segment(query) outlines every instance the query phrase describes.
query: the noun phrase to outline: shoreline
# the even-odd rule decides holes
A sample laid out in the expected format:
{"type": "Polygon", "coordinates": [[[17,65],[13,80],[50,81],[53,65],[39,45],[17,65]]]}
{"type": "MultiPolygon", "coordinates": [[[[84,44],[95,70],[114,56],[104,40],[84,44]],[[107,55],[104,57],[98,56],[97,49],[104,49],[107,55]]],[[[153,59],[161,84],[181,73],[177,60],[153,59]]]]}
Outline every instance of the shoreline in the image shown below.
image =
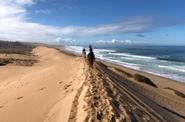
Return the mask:
{"type": "Polygon", "coordinates": [[[137,69],[136,69],[122,65],[114,62],[108,61],[102,59],[98,59],[98,60],[106,63],[106,64],[115,65],[116,67],[116,65],[120,67],[124,68],[138,72],[145,73],[146,74],[155,76],[163,78],[167,80],[172,80],[172,81],[181,83],[185,85],[185,81],[181,81],[170,78],[160,75],[156,73],[157,74],[150,72],[144,71],[137,69]]]}
{"type": "MultiPolygon", "coordinates": [[[[114,64],[128,68],[136,70],[141,72],[148,73],[154,75],[155,75],[166,78],[172,80],[179,82],[185,83],[185,79],[184,81],[183,77],[179,77],[177,76],[178,74],[171,75],[174,73],[170,74],[166,73],[168,74],[163,73],[165,74],[160,74],[160,72],[158,71],[154,72],[145,70],[141,70],[137,68],[131,67],[133,66],[128,66],[124,64],[119,63],[119,60],[115,60],[105,59],[97,58],[97,59],[110,63],[114,64]]],[[[64,50],[66,50],[75,54],[79,55],[82,53],[79,53],[79,49],[77,52],[72,50],[73,49],[68,48],[68,45],[67,48],[64,50]]],[[[107,50],[109,49],[104,49],[107,50]]],[[[127,63],[129,62],[124,62],[127,63]]],[[[102,50],[104,50],[103,48],[102,50]]]]}
{"type": "MultiPolygon", "coordinates": [[[[131,74],[141,74],[151,79],[152,81],[157,82],[158,82],[159,85],[160,83],[161,82],[165,82],[165,84],[168,84],[168,82],[169,82],[176,85],[177,83],[178,85],[178,87],[182,85],[185,85],[185,83],[182,81],[175,80],[170,78],[155,74],[148,72],[143,71],[128,67],[124,66],[120,64],[105,60],[97,58],[96,57],[96,61],[99,61],[109,66],[118,68],[122,70],[125,70],[130,73],[131,71],[131,74]],[[161,81],[157,81],[160,79],[161,81]]],[[[63,47],[61,48],[60,46],[59,48],[55,48],[57,49],[64,53],[68,54],[68,55],[81,57],[81,55],[73,51],[68,50],[63,47]]],[[[181,93],[182,91],[184,95],[185,93],[185,88],[180,88],[181,93]]],[[[180,89],[174,88],[177,90],[178,90],[180,89]]],[[[165,86],[167,85],[164,85],[165,86]]],[[[163,86],[162,87],[164,88],[163,86]]]]}
{"type": "MultiPolygon", "coordinates": [[[[131,68],[121,65],[106,61],[100,59],[99,61],[111,67],[115,67],[120,69],[123,70],[124,70],[132,74],[141,74],[149,78],[153,81],[155,82],[159,82],[160,85],[160,82],[171,82],[175,84],[184,85],[185,87],[185,83],[183,82],[172,79],[165,77],[155,74],[154,74],[147,72],[142,71],[135,69],[131,68]],[[156,79],[160,79],[162,81],[157,81],[156,79]]],[[[183,92],[185,95],[185,89],[181,89],[183,92]]]]}
{"type": "MultiPolygon", "coordinates": [[[[185,83],[183,82],[172,79],[162,76],[139,70],[128,67],[112,62],[111,62],[97,58],[95,62],[100,62],[107,66],[107,67],[112,68],[117,68],[127,73],[129,73],[133,75],[138,74],[147,78],[148,78],[157,85],[159,89],[163,91],[164,90],[168,92],[169,92],[170,94],[174,94],[175,93],[176,90],[178,92],[181,94],[182,93],[183,98],[185,94],[185,83]],[[170,92],[175,92],[171,93],[170,92]]],[[[73,56],[81,57],[81,55],[73,51],[68,50],[64,48],[62,48],[58,49],[63,51],[62,52],[67,54],[73,56]]],[[[127,78],[129,79],[125,78],[128,80],[132,81],[134,79],[127,78]]],[[[175,94],[175,96],[176,95],[178,94],[175,94]]]]}

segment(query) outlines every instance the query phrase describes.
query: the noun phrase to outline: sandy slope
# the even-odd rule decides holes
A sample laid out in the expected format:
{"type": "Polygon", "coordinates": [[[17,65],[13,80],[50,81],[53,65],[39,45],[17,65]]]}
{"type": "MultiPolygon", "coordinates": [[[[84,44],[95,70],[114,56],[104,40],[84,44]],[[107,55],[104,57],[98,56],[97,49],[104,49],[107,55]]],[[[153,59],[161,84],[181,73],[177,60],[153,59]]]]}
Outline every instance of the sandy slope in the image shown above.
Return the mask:
{"type": "MultiPolygon", "coordinates": [[[[109,65],[107,66],[103,65],[102,63],[98,63],[94,69],[90,73],[88,80],[89,89],[87,97],[89,97],[88,102],[88,115],[86,120],[93,121],[109,121],[113,122],[117,121],[136,122],[134,121],[145,122],[167,121],[170,122],[185,122],[185,99],[178,96],[169,94],[164,90],[160,88],[156,88],[136,81],[127,80],[123,75],[121,75],[117,72],[112,71],[109,65]]],[[[158,77],[158,82],[160,81],[160,77],[158,77]]],[[[174,87],[171,84],[170,87],[174,87]]],[[[180,87],[185,87],[184,85],[180,87]]]]}
{"type": "Polygon", "coordinates": [[[1,66],[0,69],[0,122],[42,122],[44,121],[49,122],[63,122],[67,121],[71,110],[72,103],[77,92],[77,91],[81,86],[84,81],[85,77],[83,74],[83,63],[81,58],[65,55],[54,49],[43,47],[38,47],[33,50],[34,54],[38,56],[39,62],[35,64],[35,65],[31,67],[15,66],[1,66]]]}

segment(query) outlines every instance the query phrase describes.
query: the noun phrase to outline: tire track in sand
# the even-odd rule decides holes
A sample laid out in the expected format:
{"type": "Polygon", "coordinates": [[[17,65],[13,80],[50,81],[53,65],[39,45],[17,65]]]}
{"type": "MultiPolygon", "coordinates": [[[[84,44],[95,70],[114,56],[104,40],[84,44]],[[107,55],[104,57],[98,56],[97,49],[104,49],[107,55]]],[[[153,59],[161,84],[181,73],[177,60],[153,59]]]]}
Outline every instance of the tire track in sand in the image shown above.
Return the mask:
{"type": "Polygon", "coordinates": [[[80,95],[82,93],[83,89],[84,86],[88,86],[88,89],[85,98],[87,103],[87,107],[85,109],[87,113],[87,115],[84,121],[87,122],[87,121],[94,122],[157,122],[161,121],[166,122],[174,122],[183,121],[184,119],[170,111],[161,106],[157,103],[146,96],[136,88],[138,86],[131,85],[133,84],[129,81],[128,81],[104,66],[100,66],[100,64],[96,64],[95,68],[90,70],[89,71],[85,73],[86,77],[85,83],[83,85],[79,90],[73,102],[73,105],[70,118],[69,120],[70,122],[74,122],[78,120],[77,113],[78,109],[82,108],[78,108],[80,95]]]}

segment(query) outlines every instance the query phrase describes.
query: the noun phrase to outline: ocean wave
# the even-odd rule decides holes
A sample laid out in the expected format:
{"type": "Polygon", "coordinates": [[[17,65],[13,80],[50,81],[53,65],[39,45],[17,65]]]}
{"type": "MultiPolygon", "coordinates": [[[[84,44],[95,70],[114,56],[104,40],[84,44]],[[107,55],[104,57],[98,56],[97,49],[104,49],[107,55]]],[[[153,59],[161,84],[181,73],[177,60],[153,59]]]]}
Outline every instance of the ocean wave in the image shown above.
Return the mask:
{"type": "Polygon", "coordinates": [[[167,74],[163,73],[162,75],[162,73],[158,73],[149,71],[145,71],[143,72],[147,72],[151,74],[163,77],[176,80],[181,82],[185,82],[184,79],[184,77],[182,76],[180,76],[176,74],[167,74]]]}
{"type": "Polygon", "coordinates": [[[171,61],[176,62],[180,62],[184,63],[185,62],[185,58],[171,58],[161,57],[156,58],[159,60],[171,61]]]}
{"type": "Polygon", "coordinates": [[[185,68],[183,68],[179,66],[170,66],[158,65],[159,68],[162,68],[175,71],[184,72],[185,72],[185,68]]]}
{"type": "MultiPolygon", "coordinates": [[[[168,78],[184,82],[183,78],[185,78],[185,74],[184,76],[185,70],[185,63],[179,62],[174,62],[170,60],[164,60],[170,57],[165,57],[165,59],[156,57],[148,56],[135,55],[127,53],[119,53],[115,51],[117,50],[107,49],[94,49],[95,57],[102,60],[117,64],[122,65],[122,66],[138,70],[150,73],[168,78]]],[[[81,54],[83,47],[81,46],[67,46],[66,49],[74,52],[77,53],[81,54]]],[[[87,52],[88,54],[88,48],[86,48],[87,52]]]]}
{"type": "Polygon", "coordinates": [[[151,59],[152,60],[157,58],[154,57],[143,56],[128,54],[130,53],[109,53],[109,54],[118,56],[129,57],[140,59],[151,59]]]}
{"type": "Polygon", "coordinates": [[[65,49],[71,51],[81,54],[83,47],[81,46],[65,46],[65,49]]]}
{"type": "MultiPolygon", "coordinates": [[[[81,53],[84,47],[80,46],[66,46],[65,49],[79,53],[81,53]]],[[[111,53],[115,52],[115,50],[105,49],[94,49],[94,51],[93,49],[94,53],[99,55],[104,53],[108,53],[111,52],[111,53]]],[[[86,52],[88,52],[88,48],[84,48],[86,49],[86,52]]]]}
{"type": "Polygon", "coordinates": [[[121,59],[132,60],[132,61],[136,59],[129,57],[120,57],[121,59]]]}
{"type": "Polygon", "coordinates": [[[141,66],[140,64],[136,64],[132,63],[124,62],[117,60],[106,58],[104,60],[109,62],[118,64],[126,67],[135,69],[139,70],[141,66]]]}
{"type": "Polygon", "coordinates": [[[117,52],[115,50],[105,49],[94,49],[95,54],[96,53],[100,53],[105,52],[110,53],[117,52]]]}

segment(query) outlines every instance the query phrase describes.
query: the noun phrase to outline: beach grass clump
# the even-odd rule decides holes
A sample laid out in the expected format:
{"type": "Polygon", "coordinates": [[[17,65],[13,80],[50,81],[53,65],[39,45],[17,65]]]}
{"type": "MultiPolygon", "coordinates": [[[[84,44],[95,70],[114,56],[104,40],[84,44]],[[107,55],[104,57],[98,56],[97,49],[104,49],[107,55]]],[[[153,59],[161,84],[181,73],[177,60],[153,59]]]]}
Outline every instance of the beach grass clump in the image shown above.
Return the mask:
{"type": "Polygon", "coordinates": [[[32,50],[35,46],[36,45],[26,43],[18,42],[3,41],[0,40],[0,53],[5,54],[18,54],[31,55],[32,50]]]}
{"type": "Polygon", "coordinates": [[[185,94],[182,93],[176,90],[175,93],[176,95],[181,97],[184,98],[185,98],[185,94]]]}
{"type": "Polygon", "coordinates": [[[138,81],[149,85],[157,88],[157,85],[156,85],[148,78],[144,76],[139,74],[135,74],[134,77],[134,79],[138,81]]]}
{"type": "Polygon", "coordinates": [[[9,63],[13,63],[12,60],[8,59],[0,59],[0,66],[3,66],[9,64],[9,63]]]}
{"type": "Polygon", "coordinates": [[[167,89],[173,91],[176,95],[181,97],[184,98],[185,98],[185,94],[182,93],[174,89],[169,87],[165,87],[164,89],[167,89]]]}
{"type": "Polygon", "coordinates": [[[37,63],[37,60],[31,59],[21,59],[7,58],[0,58],[0,66],[4,66],[8,64],[14,63],[15,65],[24,66],[31,66],[36,63],[37,63]]]}

